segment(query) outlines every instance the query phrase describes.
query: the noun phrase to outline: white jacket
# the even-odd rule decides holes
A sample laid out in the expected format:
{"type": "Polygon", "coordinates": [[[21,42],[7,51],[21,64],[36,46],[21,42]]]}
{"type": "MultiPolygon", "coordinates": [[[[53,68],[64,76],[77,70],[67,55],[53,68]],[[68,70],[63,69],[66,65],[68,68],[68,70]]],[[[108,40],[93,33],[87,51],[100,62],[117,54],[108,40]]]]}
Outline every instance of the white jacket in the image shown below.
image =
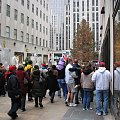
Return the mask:
{"type": "Polygon", "coordinates": [[[96,86],[96,90],[108,90],[109,89],[110,81],[112,80],[110,72],[108,70],[107,71],[105,67],[99,67],[99,69],[95,71],[95,72],[92,77],[92,81],[95,82],[96,86]]]}
{"type": "Polygon", "coordinates": [[[120,90],[120,67],[117,67],[115,71],[114,69],[114,90],[120,90]]]}
{"type": "Polygon", "coordinates": [[[74,83],[74,79],[71,75],[69,69],[70,68],[74,67],[70,64],[68,64],[65,69],[65,79],[66,83],[74,83]]]}

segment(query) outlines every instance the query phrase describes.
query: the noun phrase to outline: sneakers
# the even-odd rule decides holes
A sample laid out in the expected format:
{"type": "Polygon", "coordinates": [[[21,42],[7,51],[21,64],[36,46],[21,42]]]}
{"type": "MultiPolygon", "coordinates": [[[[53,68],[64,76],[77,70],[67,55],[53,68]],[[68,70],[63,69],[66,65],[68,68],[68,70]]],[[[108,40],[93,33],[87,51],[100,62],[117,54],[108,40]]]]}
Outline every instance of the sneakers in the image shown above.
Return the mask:
{"type": "Polygon", "coordinates": [[[96,112],[96,115],[101,116],[101,112],[96,112]]]}
{"type": "Polygon", "coordinates": [[[85,110],[93,110],[93,108],[88,108],[85,110]]]}
{"type": "Polygon", "coordinates": [[[108,113],[103,112],[103,114],[105,117],[108,113]]]}
{"type": "Polygon", "coordinates": [[[84,111],[87,109],[83,108],[83,112],[84,111]]]}
{"type": "Polygon", "coordinates": [[[76,107],[77,105],[78,104],[71,103],[70,102],[69,107],[76,107]]]}

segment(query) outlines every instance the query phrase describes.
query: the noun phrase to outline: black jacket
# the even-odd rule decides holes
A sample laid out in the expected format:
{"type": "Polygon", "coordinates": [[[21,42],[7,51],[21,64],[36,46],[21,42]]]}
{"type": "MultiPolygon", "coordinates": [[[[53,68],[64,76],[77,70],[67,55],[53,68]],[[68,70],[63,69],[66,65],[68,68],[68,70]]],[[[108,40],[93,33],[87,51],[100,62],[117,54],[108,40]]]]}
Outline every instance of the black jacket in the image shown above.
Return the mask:
{"type": "Polygon", "coordinates": [[[11,74],[8,79],[7,83],[8,95],[8,96],[13,99],[16,97],[14,96],[21,95],[20,86],[19,81],[15,74],[11,74]]]}

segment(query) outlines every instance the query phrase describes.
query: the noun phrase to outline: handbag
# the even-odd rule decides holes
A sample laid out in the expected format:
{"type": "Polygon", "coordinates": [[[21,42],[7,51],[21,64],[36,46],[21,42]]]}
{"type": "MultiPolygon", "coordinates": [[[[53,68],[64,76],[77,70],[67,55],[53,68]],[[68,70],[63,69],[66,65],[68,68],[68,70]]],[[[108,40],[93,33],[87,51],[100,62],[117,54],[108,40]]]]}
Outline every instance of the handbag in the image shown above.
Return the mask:
{"type": "Polygon", "coordinates": [[[24,79],[24,85],[27,85],[28,83],[28,81],[25,77],[24,79]]]}

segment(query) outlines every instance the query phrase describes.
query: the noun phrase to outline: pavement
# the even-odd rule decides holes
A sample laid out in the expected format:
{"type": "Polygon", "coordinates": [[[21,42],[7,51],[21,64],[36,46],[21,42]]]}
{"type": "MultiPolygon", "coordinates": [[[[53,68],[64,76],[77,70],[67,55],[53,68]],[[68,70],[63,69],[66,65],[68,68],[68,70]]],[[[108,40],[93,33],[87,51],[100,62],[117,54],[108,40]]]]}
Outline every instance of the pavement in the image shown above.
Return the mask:
{"type": "MultiPolygon", "coordinates": [[[[43,109],[39,108],[35,108],[34,105],[34,101],[32,102],[26,102],[26,110],[27,111],[23,112],[20,110],[17,111],[19,118],[18,116],[17,120],[114,120],[114,117],[113,117],[110,112],[107,116],[97,116],[95,113],[95,105],[96,104],[92,103],[91,107],[93,107],[93,110],[87,110],[83,111],[82,108],[82,104],[80,104],[76,107],[69,107],[65,106],[63,99],[64,98],[59,98],[56,94],[55,98],[55,102],[53,103],[50,102],[48,94],[47,97],[43,99],[43,109]]],[[[7,113],[9,111],[10,107],[10,98],[7,97],[7,94],[6,97],[0,97],[0,120],[11,120],[7,113]]]]}

